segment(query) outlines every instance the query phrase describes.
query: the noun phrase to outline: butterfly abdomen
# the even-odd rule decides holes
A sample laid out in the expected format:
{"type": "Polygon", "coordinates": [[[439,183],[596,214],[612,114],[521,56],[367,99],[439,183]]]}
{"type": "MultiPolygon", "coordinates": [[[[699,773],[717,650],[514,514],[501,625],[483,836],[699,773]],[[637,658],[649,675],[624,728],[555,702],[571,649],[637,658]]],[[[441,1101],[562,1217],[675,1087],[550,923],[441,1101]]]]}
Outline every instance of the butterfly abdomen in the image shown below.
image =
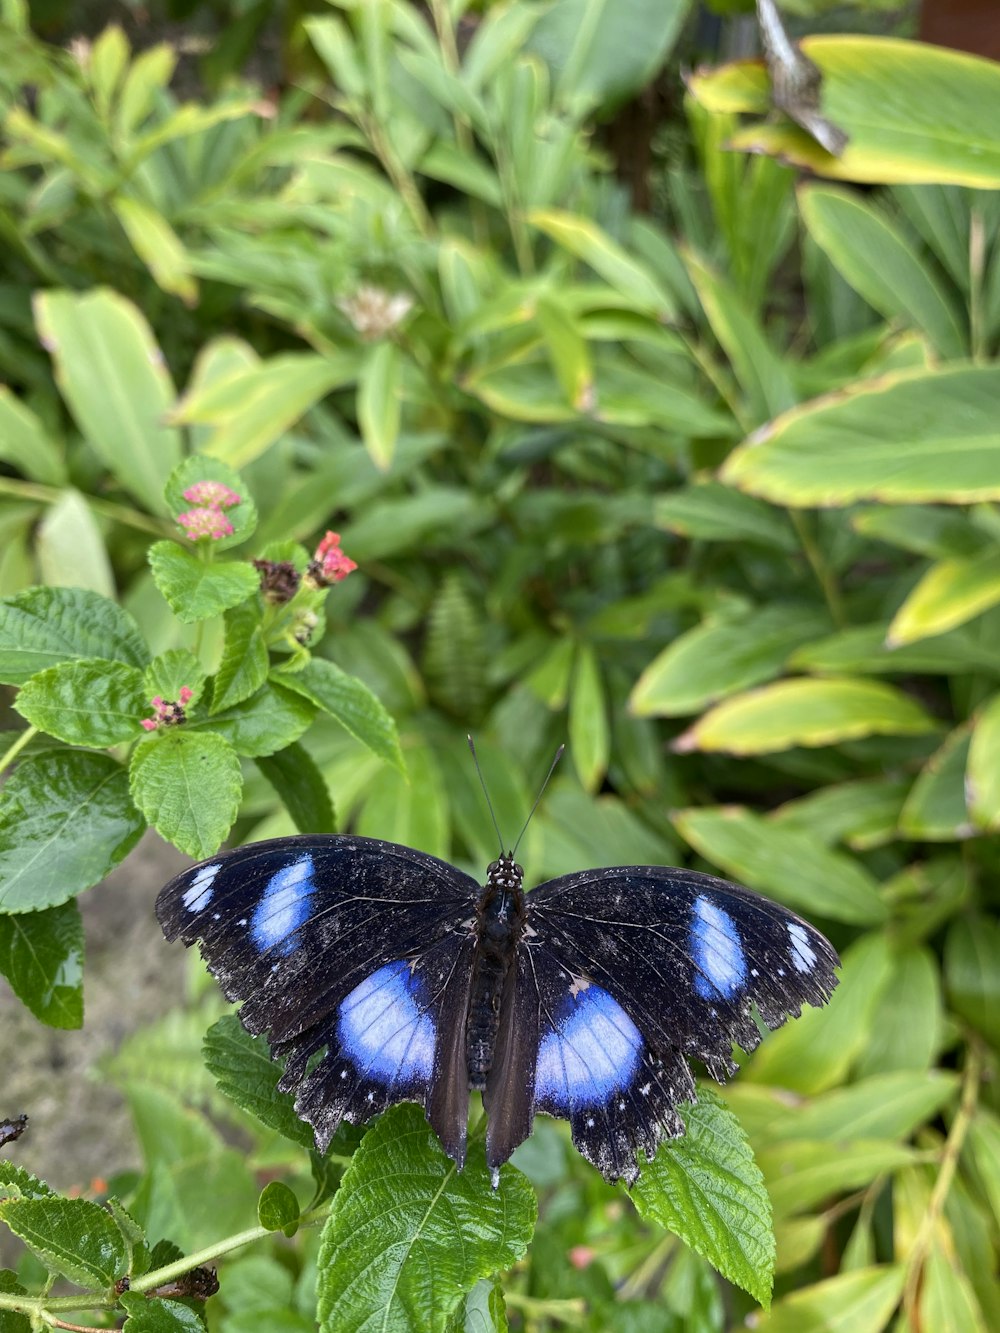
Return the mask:
{"type": "Polygon", "coordinates": [[[470,1089],[482,1090],[492,1066],[499,1026],[502,992],[525,922],[524,897],[521,882],[523,873],[510,856],[504,856],[489,866],[487,884],[477,904],[475,931],[476,947],[466,1029],[466,1050],[470,1089]]]}

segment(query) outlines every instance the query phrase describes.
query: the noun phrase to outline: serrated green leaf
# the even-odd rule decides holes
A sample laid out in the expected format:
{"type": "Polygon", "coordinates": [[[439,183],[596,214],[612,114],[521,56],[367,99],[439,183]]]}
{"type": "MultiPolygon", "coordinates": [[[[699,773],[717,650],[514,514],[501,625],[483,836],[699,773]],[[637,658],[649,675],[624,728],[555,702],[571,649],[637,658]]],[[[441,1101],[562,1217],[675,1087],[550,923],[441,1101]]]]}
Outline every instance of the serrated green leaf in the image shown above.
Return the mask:
{"type": "Polygon", "coordinates": [[[151,711],[145,692],[143,673],[137,668],[120,663],[92,658],[55,665],[37,673],[21,687],[15,703],[18,712],[37,728],[70,744],[101,748],[133,740],[141,731],[140,723],[151,711]]]}
{"type": "Polygon", "coordinates": [[[179,725],[141,742],[132,753],[129,776],[132,799],[160,835],[196,859],[203,859],[216,851],[235,821],[242,791],[242,776],[236,751],[223,736],[201,732],[179,725]]]}
{"type": "Polygon", "coordinates": [[[196,706],[202,693],[207,673],[199,660],[190,650],[179,648],[168,650],[154,658],[145,672],[144,687],[148,699],[159,696],[168,701],[178,701],[182,687],[186,687],[193,692],[188,708],[196,706]]]}
{"type": "Polygon", "coordinates": [[[771,1221],[771,1207],[764,1181],[739,1121],[715,1094],[700,1088],[698,1103],[682,1112],[686,1128],[685,1136],[662,1143],[652,1162],[642,1164],[639,1177],[631,1192],[639,1214],[674,1232],[713,1265],[725,1278],[743,1288],[766,1307],[770,1302],[775,1260],[775,1244],[771,1221]]]}
{"type": "Polygon", "coordinates": [[[12,1162],[0,1158],[0,1200],[7,1198],[40,1198],[52,1196],[53,1192],[45,1183],[12,1162]]]}
{"type": "Polygon", "coordinates": [[[107,1200],[106,1205],[121,1235],[126,1250],[128,1273],[133,1276],[140,1276],[149,1269],[150,1255],[144,1230],[132,1216],[117,1197],[112,1195],[107,1200]]]}
{"type": "Polygon", "coordinates": [[[992,917],[979,913],[960,916],[951,925],[946,939],[944,956],[946,988],[952,1008],[966,1021],[996,1044],[1000,1044],[1000,972],[995,964],[1000,955],[1000,924],[992,917]]]}
{"type": "Polygon", "coordinates": [[[644,669],[629,698],[630,711],[640,716],[683,716],[697,711],[712,701],[778,676],[794,649],[829,630],[828,618],[810,608],[777,604],[754,608],[736,617],[712,618],[677,638],[644,669]]]}
{"type": "Polygon", "coordinates": [[[41,670],[78,659],[100,657],[138,668],[144,668],[149,660],[149,654],[138,626],[130,615],[113,602],[95,592],[79,588],[40,587],[28,589],[0,601],[0,682],[19,685],[41,670]]]}
{"type": "Polygon", "coordinates": [[[54,1028],[77,1029],[83,1024],[83,974],[84,936],[79,910],[74,901],[40,911],[0,915],[0,970],[17,996],[39,1020],[54,1028]]]}
{"type": "Polygon", "coordinates": [[[9,1199],[0,1203],[0,1218],[48,1268],[81,1287],[106,1292],[127,1270],[127,1254],[121,1234],[109,1214],[96,1203],[79,1198],[71,1199],[53,1195],[38,1199],[9,1199]]]}
{"type": "MultiPolygon", "coordinates": [[[[0,1309],[0,1333],[32,1333],[30,1320],[27,1315],[8,1309],[0,1309]]],[[[6,1269],[0,1269],[0,1294],[11,1296],[27,1296],[26,1290],[18,1281],[15,1273],[6,1269]]]]}
{"type": "Polygon", "coordinates": [[[418,1328],[429,1333],[442,1333],[455,1306],[481,1279],[508,1268],[524,1255],[533,1231],[537,1208],[533,1190],[520,1172],[508,1165],[501,1168],[498,1190],[492,1190],[481,1143],[473,1144],[462,1174],[444,1154],[421,1109],[402,1104],[387,1111],[365,1137],[344,1176],[322,1235],[317,1286],[318,1316],[322,1333],[346,1333],[361,1329],[377,1316],[383,1327],[418,1328]]]}
{"type": "Polygon", "coordinates": [[[206,507],[196,499],[188,500],[183,492],[200,482],[208,481],[219,482],[241,498],[237,504],[220,506],[233,529],[232,534],[210,541],[214,552],[243,543],[251,536],[257,525],[257,510],[246,484],[238,473],[222,461],[203,454],[194,454],[183,460],[172,472],[165,485],[164,496],[168,510],[173,517],[197,507],[206,507]]]}
{"type": "Polygon", "coordinates": [[[275,673],[274,679],[307,698],[334,718],[352,735],[380,758],[393,765],[403,774],[405,769],[395,723],[380,701],[360,679],[343,671],[332,662],[313,657],[301,671],[275,673]]]}
{"type": "Polygon", "coordinates": [[[59,905],[104,878],[137,843],[146,824],[129,799],[127,770],[105,755],[59,751],[24,760],[0,790],[0,912],[26,912],[59,905]]]}
{"type": "Polygon", "coordinates": [[[282,1068],[271,1060],[269,1047],[265,1037],[253,1037],[244,1029],[235,1015],[229,1014],[218,1020],[205,1035],[203,1050],[205,1063],[221,1091],[240,1107],[289,1140],[307,1148],[314,1147],[313,1129],[296,1115],[293,1096],[276,1089],[282,1068]]]}
{"type": "Polygon", "coordinates": [[[845,1273],[794,1292],[777,1302],[768,1315],[758,1320],[755,1327],[763,1333],[883,1333],[902,1293],[905,1271],[901,1265],[868,1267],[845,1273]]]}
{"type": "Polygon", "coordinates": [[[191,623],[212,617],[244,601],[258,591],[260,577],[249,563],[231,562],[207,564],[173,542],[163,541],[154,544],[147,554],[156,585],[182,623],[191,623]]]}
{"type": "Polygon", "coordinates": [[[188,1306],[176,1300],[157,1298],[151,1300],[139,1293],[126,1293],[120,1299],[120,1303],[127,1312],[128,1316],[123,1326],[123,1333],[204,1333],[205,1325],[200,1315],[188,1306]]]}
{"type": "Polygon", "coordinates": [[[250,698],[226,708],[210,717],[192,719],[187,730],[195,733],[215,734],[227,740],[239,755],[254,758],[270,755],[294,743],[307,729],[316,715],[316,707],[302,695],[284,686],[291,683],[292,676],[275,674],[275,680],[267,683],[250,698]]]}
{"type": "Polygon", "coordinates": [[[269,655],[261,624],[259,606],[249,601],[226,612],[224,618],[224,643],[222,656],[214,681],[210,713],[217,713],[250,697],[265,683],[269,667],[269,655]]]}
{"type": "Polygon", "coordinates": [[[674,812],[671,819],[680,833],[697,851],[736,879],[795,908],[812,912],[827,918],[859,924],[876,924],[884,920],[888,911],[879,896],[877,882],[856,858],[826,847],[811,834],[761,817],[742,807],[691,808],[674,812]]]}
{"type": "Polygon", "coordinates": [[[569,702],[569,738],[574,765],[584,789],[589,792],[596,792],[606,771],[610,752],[610,731],[602,677],[595,650],[590,644],[581,644],[578,649],[569,702]]]}
{"type": "Polygon", "coordinates": [[[270,756],[260,756],[255,761],[257,767],[279,796],[300,833],[336,833],[336,819],[326,780],[308,751],[300,744],[292,743],[270,756]]]}
{"type": "Polygon", "coordinates": [[[295,1194],[287,1185],[280,1181],[271,1181],[263,1190],[258,1201],[258,1218],[261,1226],[270,1231],[283,1231],[289,1238],[295,1232],[301,1211],[295,1194]]]}
{"type": "Polygon", "coordinates": [[[695,750],[747,755],[767,754],[797,746],[823,746],[873,735],[900,735],[921,734],[935,730],[935,722],[921,706],[901,690],[878,681],[833,677],[824,679],[786,679],[731,698],[715,706],[673,743],[673,749],[683,753],[695,750]]]}

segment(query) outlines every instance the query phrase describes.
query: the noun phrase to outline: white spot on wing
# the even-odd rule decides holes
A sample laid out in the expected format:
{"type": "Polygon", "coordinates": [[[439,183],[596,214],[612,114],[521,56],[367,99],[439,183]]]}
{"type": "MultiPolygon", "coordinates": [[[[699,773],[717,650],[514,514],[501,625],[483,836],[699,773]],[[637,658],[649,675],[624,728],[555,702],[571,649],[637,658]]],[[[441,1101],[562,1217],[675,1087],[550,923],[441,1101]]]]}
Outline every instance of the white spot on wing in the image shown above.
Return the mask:
{"type": "Polygon", "coordinates": [[[202,867],[191,882],[190,886],[184,892],[181,900],[185,908],[192,913],[199,912],[209,905],[214,894],[213,883],[221,867],[221,862],[216,862],[202,867]]]}
{"type": "Polygon", "coordinates": [[[281,947],[283,952],[290,952],[294,947],[293,933],[308,918],[310,900],[315,890],[313,879],[313,862],[311,856],[305,855],[275,873],[268,883],[263,896],[253,913],[251,931],[253,940],[261,951],[281,947]]]}
{"type": "Polygon", "coordinates": [[[787,928],[791,942],[790,955],[795,969],[800,972],[810,971],[816,964],[817,956],[809,941],[809,937],[804,927],[794,922],[789,922],[787,928]]]}
{"type": "Polygon", "coordinates": [[[700,895],[694,903],[690,935],[692,953],[696,968],[694,988],[703,999],[731,998],[746,979],[746,961],[736,924],[728,913],[706,896],[700,895]]]}

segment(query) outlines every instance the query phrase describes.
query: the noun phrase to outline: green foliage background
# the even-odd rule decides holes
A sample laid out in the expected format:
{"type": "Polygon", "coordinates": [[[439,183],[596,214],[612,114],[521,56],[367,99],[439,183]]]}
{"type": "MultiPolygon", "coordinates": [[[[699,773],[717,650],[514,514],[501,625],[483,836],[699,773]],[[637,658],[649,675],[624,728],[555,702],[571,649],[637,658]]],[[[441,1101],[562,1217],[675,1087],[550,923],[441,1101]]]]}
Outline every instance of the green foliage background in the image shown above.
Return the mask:
{"type": "Polygon", "coordinates": [[[109,1183],[124,1205],[49,1198],[45,1186],[0,1160],[0,1216],[29,1247],[17,1274],[0,1273],[0,1330],[21,1333],[47,1269],[97,1294],[50,1310],[115,1306],[114,1281],[129,1272],[128,1330],[222,1329],[312,1329],[347,1330],[382,1311],[389,1328],[713,1330],[739,1326],[768,1292],[766,1203],[741,1231],[713,1174],[725,1167],[760,1201],[748,1140],[770,1196],[777,1239],[775,1302],[758,1329],[986,1329],[1000,1326],[996,1268],[1000,1183],[997,873],[1000,817],[1000,268],[996,65],[900,43],[807,42],[824,76],[824,109],[851,137],[839,163],[768,111],[766,78],[754,65],[696,76],[657,144],[652,213],[637,213],[617,179],[604,121],[677,55],[683,0],[485,4],[344,1],[288,25],[289,84],[274,95],[240,78],[241,46],[267,6],[249,6],[202,71],[211,93],[190,102],[169,90],[177,53],[165,45],[134,53],[118,28],[67,52],[33,38],[18,0],[4,0],[0,30],[0,233],[0,667],[33,731],[5,737],[19,763],[0,796],[0,972],[42,1021],[71,1028],[82,1022],[82,930],[74,899],[127,854],[148,822],[193,856],[238,840],[336,824],[447,856],[480,875],[495,846],[463,743],[473,729],[502,829],[519,828],[552,751],[568,736],[570,753],[527,834],[522,857],[533,880],[596,864],[681,861],[724,873],[801,910],[831,935],[845,962],[834,1001],[768,1038],[720,1101],[707,1090],[687,1137],[644,1171],[632,1201],[577,1160],[561,1127],[543,1121],[493,1197],[474,1165],[457,1179],[412,1107],[389,1113],[362,1143],[345,1132],[321,1161],[273,1088],[273,1068],[200,980],[187,1007],[131,1041],[108,1070],[129,1097],[145,1168],[109,1183]],[[318,608],[309,662],[256,597],[251,556],[304,562],[329,525],[360,568],[318,608]],[[220,560],[178,545],[173,503],[192,452],[249,498],[220,560]],[[214,1260],[251,1237],[258,1246],[221,1265],[222,1292],[204,1307],[165,1287],[196,1254],[214,1260]],[[149,696],[195,687],[190,724],[143,739],[149,696]],[[388,1209],[399,1235],[365,1237],[363,1190],[388,1209]],[[732,140],[814,167],[826,181],[726,148],[732,140]]]}

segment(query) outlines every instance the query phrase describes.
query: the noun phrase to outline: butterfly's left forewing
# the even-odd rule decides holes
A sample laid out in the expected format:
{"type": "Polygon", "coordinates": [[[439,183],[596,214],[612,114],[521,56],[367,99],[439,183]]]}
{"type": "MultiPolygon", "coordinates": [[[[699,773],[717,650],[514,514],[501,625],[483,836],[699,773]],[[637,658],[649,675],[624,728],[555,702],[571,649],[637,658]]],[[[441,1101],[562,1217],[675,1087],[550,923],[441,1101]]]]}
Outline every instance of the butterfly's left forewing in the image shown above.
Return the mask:
{"type": "Polygon", "coordinates": [[[297,1091],[296,1109],[313,1125],[324,1149],[342,1119],[361,1123],[397,1100],[415,1100],[427,1108],[435,1128],[453,1156],[464,1153],[468,1078],[456,1059],[456,1029],[463,1036],[472,944],[470,926],[479,885],[445,862],[398,845],[353,836],[278,838],[217,856],[183,873],[162,889],[156,912],[167,937],[197,943],[228,999],[244,1001],[239,1017],[251,1033],[268,1033],[274,1054],[287,1057],[282,1088],[297,1091]]]}
{"type": "Polygon", "coordinates": [[[637,1148],[651,1155],[660,1138],[683,1132],[676,1106],[694,1098],[694,1084],[686,1059],[697,1058],[720,1080],[733,1072],[732,1045],[752,1050],[761,1040],[754,1009],[769,1027],[776,1027],[805,1003],[824,1004],[836,984],[837,954],[818,931],[783,907],[742,888],[698,872],[662,867],[617,867],[566,876],[546,883],[528,896],[528,927],[520,949],[519,1026],[537,1025],[532,1097],[534,1108],[571,1119],[575,1146],[609,1178],[635,1179],[637,1148]]]}

